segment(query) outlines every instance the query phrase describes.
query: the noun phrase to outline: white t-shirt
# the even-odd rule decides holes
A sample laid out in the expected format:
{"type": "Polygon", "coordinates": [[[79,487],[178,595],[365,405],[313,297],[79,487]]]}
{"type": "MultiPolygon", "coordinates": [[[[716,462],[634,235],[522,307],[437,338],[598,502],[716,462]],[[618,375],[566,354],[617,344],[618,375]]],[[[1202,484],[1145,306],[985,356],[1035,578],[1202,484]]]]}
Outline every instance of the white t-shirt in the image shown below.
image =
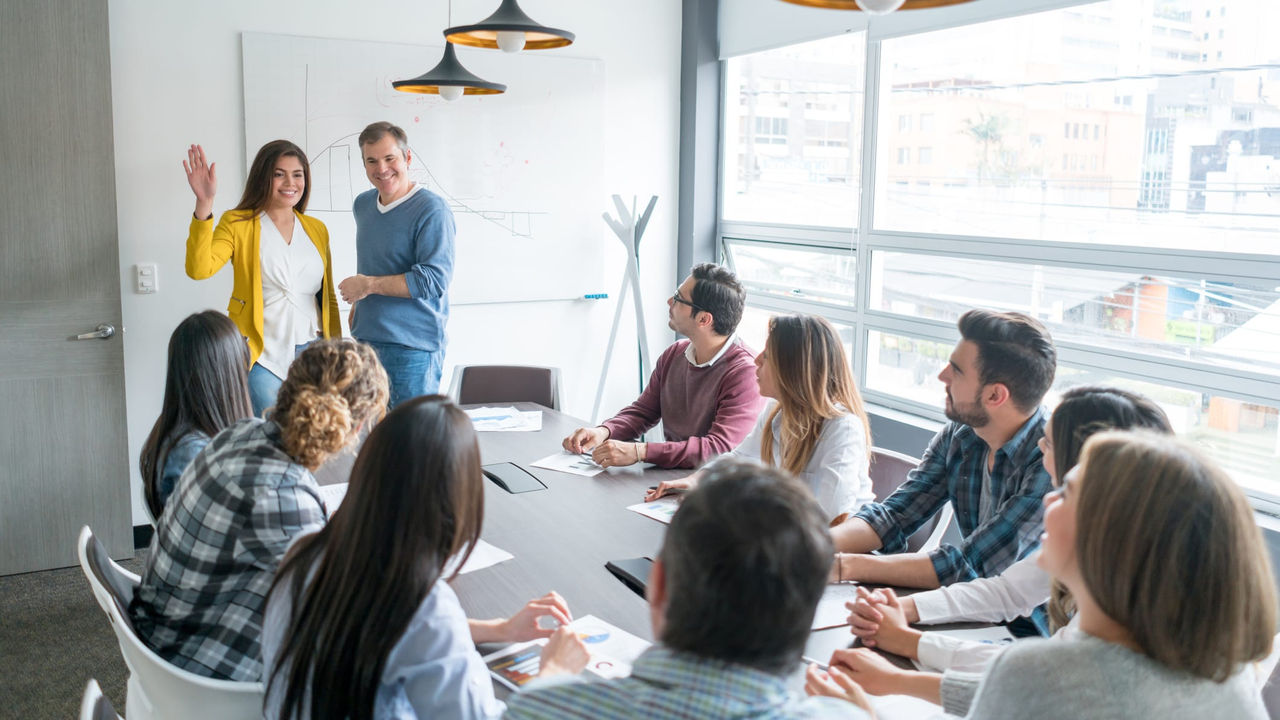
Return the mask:
{"type": "Polygon", "coordinates": [[[260,230],[259,248],[263,302],[263,322],[264,350],[257,362],[283,380],[294,357],[296,346],[315,339],[319,330],[317,294],[322,287],[324,272],[323,258],[303,228],[301,222],[295,218],[291,241],[287,244],[274,223],[265,213],[259,216],[260,230]]]}

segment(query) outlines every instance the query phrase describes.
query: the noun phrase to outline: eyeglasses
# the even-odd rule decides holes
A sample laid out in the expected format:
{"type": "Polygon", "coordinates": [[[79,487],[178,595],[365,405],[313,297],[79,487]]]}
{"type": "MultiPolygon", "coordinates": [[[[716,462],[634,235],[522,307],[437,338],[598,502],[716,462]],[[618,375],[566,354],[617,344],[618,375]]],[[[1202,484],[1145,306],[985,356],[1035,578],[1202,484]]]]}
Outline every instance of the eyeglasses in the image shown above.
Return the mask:
{"type": "Polygon", "coordinates": [[[696,304],[681,297],[679,293],[679,289],[677,289],[670,298],[673,302],[689,306],[691,308],[696,312],[710,312],[696,304]]]}

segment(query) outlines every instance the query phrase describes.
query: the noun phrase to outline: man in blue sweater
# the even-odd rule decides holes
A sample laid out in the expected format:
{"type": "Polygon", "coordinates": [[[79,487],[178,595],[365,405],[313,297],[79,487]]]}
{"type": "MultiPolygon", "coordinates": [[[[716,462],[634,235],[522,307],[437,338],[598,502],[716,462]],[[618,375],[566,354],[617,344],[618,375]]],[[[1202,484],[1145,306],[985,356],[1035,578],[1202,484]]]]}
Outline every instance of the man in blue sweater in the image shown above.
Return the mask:
{"type": "Polygon", "coordinates": [[[388,122],[374,122],[358,136],[365,168],[373,189],[358,195],[352,208],[356,223],[357,273],[338,284],[343,299],[352,304],[351,334],[374,348],[390,379],[390,407],[413,397],[438,392],[446,343],[445,329],[449,313],[448,290],[453,270],[455,226],[451,210],[442,198],[411,181],[409,174],[411,155],[404,130],[388,122]]]}

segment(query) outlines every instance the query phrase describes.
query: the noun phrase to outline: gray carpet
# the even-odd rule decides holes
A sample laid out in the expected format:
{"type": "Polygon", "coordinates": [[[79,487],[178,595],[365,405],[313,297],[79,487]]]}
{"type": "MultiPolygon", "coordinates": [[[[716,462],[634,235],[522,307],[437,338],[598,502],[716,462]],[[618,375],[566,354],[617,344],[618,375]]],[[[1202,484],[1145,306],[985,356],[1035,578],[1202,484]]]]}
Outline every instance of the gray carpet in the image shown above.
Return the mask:
{"type": "MultiPolygon", "coordinates": [[[[54,718],[61,720],[78,717],[80,703],[87,680],[94,677],[119,713],[123,713],[127,670],[106,617],[95,601],[81,569],[77,567],[0,577],[0,678],[3,678],[5,708],[0,715],[18,718],[54,718]]],[[[133,572],[141,571],[141,559],[133,559],[120,563],[133,572]]]]}

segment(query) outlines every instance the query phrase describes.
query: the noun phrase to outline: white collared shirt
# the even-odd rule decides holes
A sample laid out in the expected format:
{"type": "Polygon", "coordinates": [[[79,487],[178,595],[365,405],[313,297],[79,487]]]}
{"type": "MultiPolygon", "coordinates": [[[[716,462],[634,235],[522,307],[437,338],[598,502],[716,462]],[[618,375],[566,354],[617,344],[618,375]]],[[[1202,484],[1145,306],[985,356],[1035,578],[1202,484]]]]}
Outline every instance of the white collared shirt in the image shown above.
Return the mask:
{"type": "Polygon", "coordinates": [[[735,334],[730,335],[722,347],[711,359],[704,363],[697,363],[695,346],[692,340],[685,348],[685,357],[692,366],[699,368],[703,368],[710,367],[718,361],[737,340],[736,332],[735,334]]]}

